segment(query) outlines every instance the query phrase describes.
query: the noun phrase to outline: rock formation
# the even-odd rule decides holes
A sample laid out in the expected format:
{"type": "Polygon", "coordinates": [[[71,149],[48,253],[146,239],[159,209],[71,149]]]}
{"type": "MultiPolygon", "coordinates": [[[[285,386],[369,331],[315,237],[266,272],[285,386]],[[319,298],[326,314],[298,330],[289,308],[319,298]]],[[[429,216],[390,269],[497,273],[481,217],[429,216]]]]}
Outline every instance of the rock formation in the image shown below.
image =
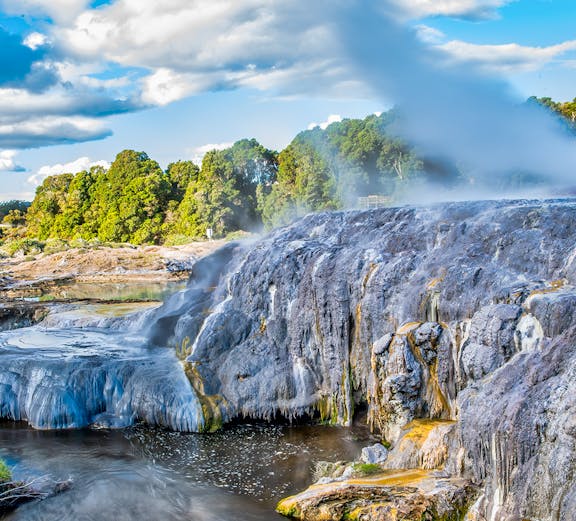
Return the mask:
{"type": "MultiPolygon", "coordinates": [[[[425,208],[402,208],[311,215],[248,246],[231,245],[196,264],[189,287],[147,318],[150,342],[163,347],[176,345],[186,360],[183,367],[191,384],[166,389],[179,399],[169,402],[175,428],[207,430],[237,418],[312,418],[349,426],[358,405],[367,406],[370,425],[389,451],[378,476],[360,478],[352,476],[315,487],[285,504],[284,513],[304,519],[461,519],[495,521],[553,521],[573,519],[576,511],[576,356],[575,341],[576,273],[576,201],[459,202],[425,208]],[[188,396],[188,420],[179,423],[175,405],[188,396]]],[[[2,414],[14,417],[7,404],[9,388],[25,395],[26,382],[19,378],[3,381],[2,414]]],[[[135,394],[145,405],[147,391],[162,397],[163,387],[159,385],[135,394]]],[[[144,405],[138,417],[155,423],[155,414],[146,415],[144,405]]]]}
{"type": "MultiPolygon", "coordinates": [[[[202,293],[201,313],[196,303],[162,332],[188,347],[188,371],[196,390],[201,389],[217,410],[209,415],[223,422],[238,417],[265,418],[314,416],[337,424],[350,425],[356,405],[367,402],[371,425],[392,448],[387,468],[415,467],[441,469],[444,477],[469,479],[478,492],[468,495],[470,519],[511,520],[524,519],[552,520],[567,519],[576,511],[574,469],[576,465],[574,316],[576,271],[576,205],[573,201],[456,203],[424,208],[407,208],[312,215],[232,254],[218,286],[202,293]],[[423,420],[439,420],[443,427],[413,446],[405,438],[407,424],[423,420]]],[[[376,516],[358,519],[388,519],[376,516]]]]}

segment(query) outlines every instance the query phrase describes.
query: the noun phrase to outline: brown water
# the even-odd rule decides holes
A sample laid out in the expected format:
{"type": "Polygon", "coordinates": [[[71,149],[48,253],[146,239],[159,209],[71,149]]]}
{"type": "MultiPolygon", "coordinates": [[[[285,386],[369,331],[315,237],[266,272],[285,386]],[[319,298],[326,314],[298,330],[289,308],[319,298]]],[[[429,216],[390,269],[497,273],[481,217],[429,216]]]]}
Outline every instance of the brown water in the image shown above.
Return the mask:
{"type": "Polygon", "coordinates": [[[56,300],[78,300],[129,301],[161,301],[170,295],[186,287],[186,280],[147,281],[114,282],[57,282],[22,286],[10,290],[10,298],[14,300],[27,300],[43,302],[48,302],[56,300]]]}
{"type": "Polygon", "coordinates": [[[10,520],[75,521],[125,520],[130,521],[265,521],[283,518],[274,513],[274,506],[279,499],[305,488],[311,481],[314,462],[321,460],[349,460],[357,457],[362,447],[369,443],[367,430],[363,428],[352,429],[316,426],[301,426],[297,427],[252,425],[235,426],[215,434],[183,434],[139,426],[121,431],[35,431],[24,426],[4,423],[0,428],[0,454],[12,466],[15,477],[23,479],[42,476],[55,480],[72,479],[72,488],[43,501],[27,504],[5,518],[10,520]]]}

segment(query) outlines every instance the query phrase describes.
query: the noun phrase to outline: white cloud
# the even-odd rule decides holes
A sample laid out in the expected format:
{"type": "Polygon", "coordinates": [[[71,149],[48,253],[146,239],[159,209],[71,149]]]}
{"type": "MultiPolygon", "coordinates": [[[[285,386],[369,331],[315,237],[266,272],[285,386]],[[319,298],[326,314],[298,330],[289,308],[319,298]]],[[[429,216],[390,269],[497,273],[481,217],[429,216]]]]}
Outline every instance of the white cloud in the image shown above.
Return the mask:
{"type": "Polygon", "coordinates": [[[82,61],[104,59],[121,65],[148,69],[151,73],[141,83],[142,89],[141,98],[146,104],[163,105],[198,92],[243,86],[265,90],[276,89],[293,95],[294,88],[305,92],[313,88],[325,93],[327,89],[342,90],[343,80],[350,81],[340,63],[334,59],[338,42],[325,16],[326,2],[310,5],[300,2],[280,3],[269,0],[245,0],[241,2],[226,0],[171,0],[163,2],[145,2],[133,0],[118,0],[111,5],[82,13],[71,26],[54,30],[60,46],[82,61]]]}
{"type": "Polygon", "coordinates": [[[48,42],[46,35],[37,32],[33,32],[27,35],[23,41],[23,44],[30,48],[34,50],[47,44],[48,42]]]}
{"type": "Polygon", "coordinates": [[[34,174],[28,177],[27,181],[34,186],[39,186],[46,177],[67,173],[75,174],[82,171],[88,170],[95,166],[100,166],[107,170],[110,166],[110,162],[104,160],[94,161],[87,157],[81,157],[73,161],[63,164],[47,165],[43,166],[34,174]]]}
{"type": "Polygon", "coordinates": [[[0,147],[11,148],[32,148],[41,146],[74,143],[107,137],[110,133],[99,120],[77,116],[70,116],[66,117],[56,116],[45,116],[12,123],[0,123],[0,147]]]}
{"type": "Polygon", "coordinates": [[[152,74],[146,77],[143,81],[142,101],[146,104],[157,105],[163,106],[183,98],[192,93],[195,89],[193,79],[189,76],[183,74],[179,74],[166,68],[161,68],[152,74]]]}
{"type": "Polygon", "coordinates": [[[576,40],[568,41],[553,46],[543,47],[522,46],[515,43],[495,45],[485,45],[473,44],[462,41],[454,40],[438,46],[448,54],[451,59],[457,62],[469,62],[489,71],[508,72],[521,72],[537,70],[547,63],[569,51],[576,50],[576,40]]]}
{"type": "Polygon", "coordinates": [[[412,18],[423,18],[433,16],[443,16],[473,18],[493,18],[497,16],[497,9],[516,0],[390,0],[392,4],[396,6],[404,16],[412,18]]]}
{"type": "Polygon", "coordinates": [[[307,128],[310,130],[315,129],[313,128],[319,127],[323,130],[325,130],[330,124],[343,121],[342,120],[342,116],[335,114],[328,116],[327,120],[321,123],[310,123],[307,128]]]}
{"type": "Polygon", "coordinates": [[[83,11],[89,4],[89,0],[0,0],[0,6],[1,10],[13,15],[29,15],[36,16],[46,14],[56,21],[61,22],[71,21],[83,11]]]}
{"type": "Polygon", "coordinates": [[[435,28],[422,24],[415,26],[417,36],[422,42],[432,44],[437,44],[441,43],[446,40],[446,35],[441,31],[435,28]]]}
{"type": "Polygon", "coordinates": [[[191,159],[195,164],[200,165],[205,154],[211,151],[216,150],[224,150],[233,146],[233,142],[224,142],[222,143],[211,143],[192,148],[190,151],[191,159]]]}
{"type": "Polygon", "coordinates": [[[23,169],[21,166],[17,165],[14,159],[18,151],[12,150],[0,150],[0,171],[22,171],[23,169]]]}
{"type": "MultiPolygon", "coordinates": [[[[331,15],[337,18],[337,11],[328,0],[311,3],[302,1],[282,3],[272,0],[246,0],[235,2],[228,0],[167,0],[160,2],[145,0],[119,0],[95,9],[88,8],[85,0],[24,0],[22,9],[41,9],[59,12],[67,9],[76,14],[52,29],[50,36],[58,49],[68,54],[67,62],[54,64],[63,80],[88,89],[129,89],[131,84],[136,92],[129,94],[144,105],[165,105],[200,92],[244,87],[257,89],[278,96],[319,95],[336,98],[346,97],[363,98],[371,96],[345,61],[345,54],[331,15]],[[97,69],[111,62],[126,67],[136,67],[150,73],[135,82],[123,76],[104,80],[93,77],[86,63],[97,69]]],[[[494,15],[501,6],[516,0],[383,0],[382,5],[394,8],[401,17],[418,18],[435,15],[480,17],[494,15]]],[[[432,27],[421,25],[416,28],[421,39],[430,45],[445,42],[444,34],[432,27]]],[[[21,0],[0,0],[15,9],[21,0]]],[[[354,2],[341,2],[340,10],[355,6],[354,2]]]]}
{"type": "Polygon", "coordinates": [[[32,93],[25,89],[9,88],[0,88],[0,148],[26,148],[51,144],[78,142],[105,137],[111,133],[103,125],[102,116],[130,110],[135,106],[133,102],[111,98],[109,94],[89,88],[72,89],[59,85],[43,93],[32,93]]]}
{"type": "MultiPolygon", "coordinates": [[[[271,0],[244,0],[238,3],[227,0],[166,0],[162,2],[135,0],[117,0],[109,5],[83,11],[72,23],[54,30],[59,45],[80,60],[107,60],[124,66],[145,68],[151,73],[140,81],[140,99],[146,105],[165,105],[188,96],[205,91],[249,87],[283,96],[320,94],[326,97],[344,97],[367,98],[369,94],[344,62],[341,43],[326,12],[338,11],[326,0],[311,3],[302,1],[282,3],[271,0]]],[[[453,16],[484,17],[494,15],[500,7],[516,0],[388,0],[382,3],[396,10],[401,17],[453,16]]],[[[421,39],[433,45],[445,41],[444,35],[433,27],[419,26],[417,30],[421,39]]]]}

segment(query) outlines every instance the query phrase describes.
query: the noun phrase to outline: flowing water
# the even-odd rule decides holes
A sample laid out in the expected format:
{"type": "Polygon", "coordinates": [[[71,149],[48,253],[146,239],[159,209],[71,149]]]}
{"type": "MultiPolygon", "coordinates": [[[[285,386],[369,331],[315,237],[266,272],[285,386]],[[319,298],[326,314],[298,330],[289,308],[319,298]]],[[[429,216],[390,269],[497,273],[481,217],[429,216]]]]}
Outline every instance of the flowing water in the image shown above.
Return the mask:
{"type": "Polygon", "coordinates": [[[43,476],[55,480],[72,480],[71,489],[45,500],[24,505],[4,519],[12,521],[107,521],[112,520],[133,521],[266,521],[279,518],[274,512],[274,505],[280,498],[305,488],[311,481],[314,461],[323,460],[354,459],[366,441],[366,429],[349,429],[332,427],[243,425],[231,427],[222,432],[213,434],[187,434],[137,426],[122,430],[35,431],[21,424],[5,423],[0,428],[0,455],[7,460],[17,478],[43,476]]]}

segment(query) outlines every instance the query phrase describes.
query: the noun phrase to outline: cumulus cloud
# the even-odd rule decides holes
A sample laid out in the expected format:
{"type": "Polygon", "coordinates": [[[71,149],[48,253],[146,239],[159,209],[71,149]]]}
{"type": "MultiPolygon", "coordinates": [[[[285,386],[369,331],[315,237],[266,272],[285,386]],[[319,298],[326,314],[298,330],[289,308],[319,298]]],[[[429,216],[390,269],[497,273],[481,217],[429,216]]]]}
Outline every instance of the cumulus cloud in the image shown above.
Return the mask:
{"type": "Polygon", "coordinates": [[[197,92],[246,86],[266,90],[277,89],[283,93],[308,92],[314,89],[325,92],[330,88],[338,89],[341,82],[350,81],[332,52],[335,44],[332,30],[323,23],[326,5],[307,5],[303,2],[278,3],[267,0],[246,0],[234,3],[223,0],[174,0],[160,3],[119,0],[111,5],[82,13],[70,27],[55,31],[61,46],[78,59],[94,60],[101,57],[124,66],[133,66],[147,68],[151,74],[142,81],[142,98],[145,103],[165,104],[197,92]]]}
{"type": "Polygon", "coordinates": [[[479,45],[457,40],[453,40],[438,46],[444,51],[455,61],[474,64],[486,70],[502,72],[521,72],[537,70],[550,61],[570,51],[576,50],[576,40],[567,41],[556,45],[541,47],[523,46],[515,43],[495,45],[479,45]]]}
{"type": "MultiPolygon", "coordinates": [[[[54,47],[50,35],[32,31],[25,36],[10,33],[0,27],[0,137],[0,148],[24,148],[99,139],[111,135],[99,120],[109,115],[143,109],[137,86],[130,85],[124,77],[100,79],[94,76],[99,70],[93,63],[80,66],[67,58],[64,49],[54,47]]],[[[28,1],[14,3],[0,0],[0,6],[11,12],[26,13],[51,13],[55,10],[86,9],[87,2],[58,1],[54,2],[28,1]]],[[[100,71],[106,71],[109,65],[99,62],[100,71]]],[[[45,27],[49,33],[51,25],[45,27]]]]}
{"type": "Polygon", "coordinates": [[[165,68],[161,68],[145,78],[143,81],[142,101],[146,104],[155,105],[165,105],[186,97],[195,90],[194,81],[188,76],[180,74],[165,68]]]}
{"type": "MultiPolygon", "coordinates": [[[[104,60],[128,67],[141,67],[150,73],[140,81],[140,99],[144,105],[164,105],[200,92],[248,87],[283,96],[320,94],[326,97],[367,97],[369,93],[337,56],[338,40],[333,27],[325,15],[334,9],[335,4],[322,0],[312,3],[302,1],[283,3],[266,0],[244,0],[240,2],[225,0],[170,0],[166,2],[144,2],[137,0],[116,0],[113,4],[85,10],[72,23],[54,30],[59,46],[78,60],[104,60]]],[[[454,16],[470,18],[495,17],[499,8],[515,0],[388,0],[381,2],[394,17],[416,19],[433,16],[454,16]]],[[[430,26],[420,25],[418,31],[420,38],[428,44],[439,44],[445,41],[444,34],[430,26]]],[[[346,5],[360,11],[362,3],[355,0],[341,0],[337,5],[346,5]]]]}
{"type": "Polygon", "coordinates": [[[23,41],[23,44],[33,50],[35,50],[47,44],[48,40],[47,36],[41,33],[37,32],[33,32],[27,35],[23,41]]]}
{"type": "Polygon", "coordinates": [[[311,130],[318,127],[324,130],[332,123],[341,122],[343,118],[339,115],[335,114],[328,116],[327,120],[321,123],[317,123],[313,122],[308,125],[308,130],[311,130]]]}
{"type": "Polygon", "coordinates": [[[14,149],[21,148],[31,148],[50,145],[68,144],[91,140],[102,139],[111,135],[111,131],[105,128],[99,120],[77,116],[62,117],[58,116],[45,116],[11,123],[0,123],[0,148],[14,149]]]}
{"type": "Polygon", "coordinates": [[[0,150],[0,171],[19,172],[26,171],[23,167],[17,164],[14,159],[18,151],[12,150],[0,150]]]}
{"type": "Polygon", "coordinates": [[[104,116],[136,110],[142,106],[135,101],[111,98],[110,94],[97,89],[83,88],[81,84],[77,89],[59,85],[44,92],[38,93],[23,89],[11,88],[0,88],[0,148],[27,148],[66,143],[82,142],[107,137],[112,133],[105,125],[102,119],[104,116]]]}
{"type": "Polygon", "coordinates": [[[93,161],[88,157],[81,157],[73,161],[64,164],[46,165],[42,166],[39,170],[28,178],[27,182],[35,186],[39,186],[46,177],[67,173],[75,174],[82,171],[86,171],[95,166],[99,166],[105,169],[110,168],[110,162],[103,160],[93,161]]]}
{"type": "Polygon", "coordinates": [[[88,116],[98,116],[112,114],[122,111],[124,102],[120,100],[112,100],[108,97],[89,92],[68,93],[65,88],[58,88],[40,95],[21,89],[0,89],[0,122],[15,122],[28,120],[33,117],[54,116],[73,116],[77,115],[88,116]]]}
{"type": "Polygon", "coordinates": [[[224,142],[222,143],[211,143],[192,148],[190,151],[191,159],[196,165],[201,165],[203,157],[209,152],[215,150],[224,150],[233,146],[233,142],[224,142]]]}

